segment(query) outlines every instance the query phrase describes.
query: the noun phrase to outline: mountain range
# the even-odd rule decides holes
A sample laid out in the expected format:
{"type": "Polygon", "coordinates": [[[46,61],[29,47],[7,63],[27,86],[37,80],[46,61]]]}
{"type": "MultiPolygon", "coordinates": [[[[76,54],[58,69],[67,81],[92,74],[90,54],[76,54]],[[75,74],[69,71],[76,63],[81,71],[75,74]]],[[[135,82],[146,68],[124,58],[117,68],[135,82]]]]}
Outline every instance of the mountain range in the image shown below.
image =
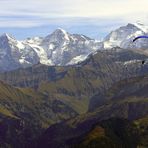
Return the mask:
{"type": "Polygon", "coordinates": [[[28,38],[23,41],[19,41],[15,39],[15,38],[8,34],[3,34],[0,38],[0,70],[1,72],[14,70],[15,69],[28,67],[38,63],[44,64],[50,66],[55,66],[53,65],[60,66],[73,65],[85,60],[90,54],[94,53],[98,50],[106,49],[110,49],[114,47],[120,47],[124,49],[138,49],[140,53],[148,54],[147,47],[148,49],[148,41],[145,39],[139,40],[133,43],[132,40],[139,35],[148,35],[148,27],[141,24],[129,24],[119,28],[113,31],[108,35],[107,35],[103,41],[99,41],[90,38],[83,35],[75,34],[71,34],[62,29],[57,29],[51,34],[44,37],[40,37],[28,38]]]}
{"type": "Polygon", "coordinates": [[[23,41],[19,41],[7,34],[3,34],[0,38],[0,147],[5,148],[83,148],[148,148],[148,55],[148,41],[141,39],[134,43],[131,41],[138,35],[147,34],[147,27],[141,24],[128,24],[112,32],[102,41],[97,41],[83,35],[71,34],[61,29],[58,29],[44,38],[39,37],[29,38],[23,41]]]}
{"type": "Polygon", "coordinates": [[[23,41],[18,41],[13,37],[7,34],[3,34],[0,38],[0,70],[3,71],[8,71],[22,67],[26,67],[31,66],[35,64],[40,63],[47,65],[69,65],[74,64],[85,59],[88,55],[90,53],[97,50],[101,46],[98,42],[83,35],[79,35],[75,34],[72,35],[61,29],[56,29],[53,33],[49,35],[44,38],[34,37],[36,38],[29,38],[23,41]]]}
{"type": "Polygon", "coordinates": [[[96,127],[101,127],[101,131],[107,129],[102,124],[103,120],[109,127],[104,134],[108,144],[116,145],[122,147],[124,142],[136,148],[135,145],[147,145],[147,141],[144,140],[143,131],[147,137],[147,124],[144,124],[145,130],[141,129],[143,126],[140,121],[140,129],[135,124],[136,120],[144,120],[148,114],[147,93],[147,89],[148,61],[143,65],[140,61],[147,59],[148,56],[130,50],[117,47],[109,50],[100,50],[96,53],[89,56],[85,61],[73,66],[48,66],[39,63],[31,67],[18,69],[0,74],[0,102],[0,118],[1,122],[0,126],[2,130],[1,133],[0,142],[3,147],[10,147],[14,148],[21,147],[43,147],[59,148],[62,144],[62,148],[74,146],[77,147],[82,144],[85,148],[87,144],[83,143],[83,139],[96,127]],[[124,131],[127,135],[121,135],[121,141],[117,138],[119,134],[115,133],[120,129],[120,122],[123,123],[124,131]],[[137,143],[132,144],[133,138],[138,134],[134,134],[135,130],[139,132],[141,141],[137,143]],[[120,118],[122,119],[112,121],[112,118],[120,118]],[[112,139],[113,134],[116,135],[116,139],[112,139]],[[131,133],[127,128],[132,129],[131,133]],[[131,134],[130,138],[127,136],[131,134]],[[113,127],[117,124],[118,126],[113,127]]]}

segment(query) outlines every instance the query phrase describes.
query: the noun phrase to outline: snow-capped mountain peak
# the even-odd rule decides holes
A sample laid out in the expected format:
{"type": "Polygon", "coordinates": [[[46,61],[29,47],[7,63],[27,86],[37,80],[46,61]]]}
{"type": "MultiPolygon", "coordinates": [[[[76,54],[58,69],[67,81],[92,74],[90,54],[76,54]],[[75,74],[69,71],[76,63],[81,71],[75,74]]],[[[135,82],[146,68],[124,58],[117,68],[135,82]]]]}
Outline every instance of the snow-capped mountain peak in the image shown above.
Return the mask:
{"type": "Polygon", "coordinates": [[[64,39],[69,41],[70,40],[69,35],[70,34],[63,29],[59,28],[56,30],[55,31],[53,34],[58,35],[56,36],[63,35],[64,39]]]}
{"type": "Polygon", "coordinates": [[[40,63],[48,65],[66,65],[70,63],[71,65],[71,63],[75,64],[80,61],[80,58],[75,58],[78,57],[85,57],[92,52],[98,50],[96,49],[100,48],[100,42],[95,42],[97,41],[93,40],[86,36],[77,34],[71,34],[64,30],[60,28],[58,28],[52,33],[43,38],[39,38],[37,37],[33,38],[29,38],[26,40],[21,42],[26,46],[27,45],[33,49],[37,54],[39,58],[40,63]]]}
{"type": "Polygon", "coordinates": [[[125,26],[119,28],[111,32],[104,40],[104,48],[112,48],[118,46],[122,48],[140,48],[140,46],[138,45],[134,46],[134,43],[133,45],[132,40],[136,37],[140,35],[144,35],[148,33],[146,28],[148,28],[145,25],[141,24],[136,24],[138,23],[132,24],[130,23],[125,26]]]}
{"type": "Polygon", "coordinates": [[[56,29],[53,33],[54,34],[62,34],[66,36],[67,34],[68,36],[68,32],[61,28],[56,29]]]}
{"type": "Polygon", "coordinates": [[[7,33],[3,33],[1,36],[1,37],[12,38],[12,36],[11,35],[7,33]]]}
{"type": "Polygon", "coordinates": [[[88,55],[96,52],[97,50],[110,48],[117,47],[129,49],[129,48],[134,49],[148,49],[148,40],[144,39],[139,40],[133,43],[133,39],[139,35],[148,35],[147,28],[144,24],[130,24],[130,23],[125,26],[123,26],[113,31],[102,41],[98,41],[90,38],[84,35],[74,34],[69,33],[61,28],[56,29],[53,33],[50,34],[45,37],[40,37],[28,38],[23,41],[19,41],[15,39],[15,38],[8,34],[3,34],[0,38],[0,71],[6,71],[15,69],[21,67],[25,67],[30,66],[34,64],[40,63],[48,65],[57,65],[61,66],[68,65],[72,65],[84,60],[88,57],[88,55]]]}
{"type": "Polygon", "coordinates": [[[64,30],[60,28],[57,29],[51,34],[45,37],[44,41],[48,42],[46,41],[50,40],[54,41],[61,40],[69,40],[67,41],[71,40],[69,38],[69,33],[68,33],[64,30]]]}
{"type": "Polygon", "coordinates": [[[7,33],[5,33],[0,36],[0,40],[11,41],[16,41],[16,39],[11,35],[7,33]]]}

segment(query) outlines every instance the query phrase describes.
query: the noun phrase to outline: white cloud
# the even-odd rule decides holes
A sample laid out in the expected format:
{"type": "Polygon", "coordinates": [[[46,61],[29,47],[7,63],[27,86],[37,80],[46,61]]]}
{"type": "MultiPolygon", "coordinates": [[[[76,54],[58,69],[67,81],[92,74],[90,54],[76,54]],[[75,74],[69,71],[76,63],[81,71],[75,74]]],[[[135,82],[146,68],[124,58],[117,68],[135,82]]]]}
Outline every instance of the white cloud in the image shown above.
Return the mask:
{"type": "Polygon", "coordinates": [[[63,18],[67,17],[71,18],[76,17],[87,17],[91,18],[108,19],[116,19],[127,22],[131,22],[135,21],[140,20],[143,22],[147,23],[148,15],[148,1],[146,0],[138,0],[140,1],[134,0],[39,0],[41,1],[33,0],[0,0],[0,22],[1,22],[0,26],[10,26],[8,25],[19,27],[25,27],[41,25],[45,23],[49,23],[49,21],[47,20],[53,19],[50,21],[58,21],[58,18],[63,18]],[[4,20],[3,17],[7,17],[4,20]],[[32,18],[34,19],[30,19],[30,17],[32,18]]]}
{"type": "Polygon", "coordinates": [[[83,0],[53,0],[55,1],[49,0],[39,0],[41,1],[33,0],[1,0],[0,3],[0,11],[4,14],[14,14],[20,12],[20,14],[26,14],[31,13],[35,15],[44,14],[50,16],[51,14],[57,16],[83,16],[94,16],[92,17],[116,16],[127,14],[138,13],[147,13],[148,15],[148,10],[147,8],[148,4],[148,0],[138,0],[140,1],[132,0],[83,0]]]}

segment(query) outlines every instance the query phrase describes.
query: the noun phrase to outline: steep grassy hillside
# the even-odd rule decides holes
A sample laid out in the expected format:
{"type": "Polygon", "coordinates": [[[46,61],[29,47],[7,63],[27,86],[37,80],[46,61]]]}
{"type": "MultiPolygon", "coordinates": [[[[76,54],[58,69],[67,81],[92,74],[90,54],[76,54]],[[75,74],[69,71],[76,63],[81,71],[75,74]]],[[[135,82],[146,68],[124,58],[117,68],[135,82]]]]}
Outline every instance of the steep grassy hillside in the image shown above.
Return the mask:
{"type": "Polygon", "coordinates": [[[34,94],[33,90],[30,96],[23,92],[28,91],[27,89],[23,91],[18,88],[15,88],[0,81],[0,125],[1,129],[0,138],[0,145],[4,146],[6,144],[10,145],[13,147],[20,147],[21,144],[22,146],[21,147],[26,147],[30,142],[38,137],[42,132],[44,130],[49,126],[54,123],[72,117],[76,116],[77,114],[74,110],[65,104],[60,101],[52,100],[50,100],[45,96],[39,93],[34,94]]]}
{"type": "Polygon", "coordinates": [[[86,147],[91,148],[95,147],[108,148],[121,148],[119,147],[128,148],[135,148],[140,147],[146,148],[148,143],[148,136],[147,138],[148,130],[147,126],[148,104],[148,75],[143,77],[136,77],[131,79],[127,79],[119,82],[109,89],[107,94],[104,97],[105,101],[100,103],[98,107],[92,112],[88,112],[88,113],[58,124],[52,126],[43,134],[39,140],[39,148],[43,145],[46,147],[51,147],[58,148],[61,146],[64,148],[68,147],[69,148],[82,148],[86,147]]]}
{"type": "Polygon", "coordinates": [[[39,140],[38,148],[44,147],[45,148],[51,147],[52,148],[61,148],[59,147],[66,148],[99,148],[97,147],[104,148],[138,148],[136,147],[140,145],[140,138],[142,138],[140,134],[140,132],[135,124],[127,120],[118,118],[111,118],[113,119],[104,120],[100,122],[99,121],[95,124],[89,123],[91,122],[86,122],[79,124],[74,128],[71,127],[65,124],[55,125],[49,128],[42,136],[39,140]]]}
{"type": "Polygon", "coordinates": [[[137,53],[135,53],[132,51],[115,48],[115,49],[108,51],[98,51],[98,53],[90,56],[87,60],[75,66],[63,67],[50,67],[43,65],[36,65],[32,67],[25,69],[21,69],[14,71],[5,73],[0,75],[0,79],[14,86],[23,88],[30,87],[30,90],[21,89],[27,95],[31,96],[37,92],[45,96],[46,96],[47,100],[53,100],[60,101],[65,104],[71,108],[76,112],[80,114],[84,113],[88,110],[90,99],[95,94],[100,94],[101,98],[112,85],[118,81],[127,78],[133,77],[138,75],[142,75],[148,72],[148,64],[141,65],[141,60],[145,59],[148,57],[137,53]],[[127,64],[126,62],[137,58],[137,62],[127,64]]]}
{"type": "Polygon", "coordinates": [[[144,148],[148,147],[148,115],[144,117],[135,121],[135,123],[138,128],[140,132],[140,141],[139,139],[140,143],[139,146],[140,148],[144,148]]]}
{"type": "Polygon", "coordinates": [[[81,116],[75,120],[74,121],[75,124],[80,121],[85,121],[85,119],[89,120],[87,119],[93,120],[93,118],[96,118],[100,120],[105,119],[112,117],[121,117],[126,118],[130,120],[134,120],[145,116],[148,114],[148,75],[145,76],[132,78],[123,80],[118,82],[112,87],[107,91],[106,95],[103,96],[102,95],[103,99],[98,98],[98,101],[97,99],[97,95],[95,95],[92,99],[94,104],[94,101],[97,101],[95,105],[93,104],[91,104],[91,106],[93,110],[93,112],[88,112],[87,115],[81,117],[81,116]],[[98,102],[98,106],[97,104],[98,102]]]}
{"type": "MultiPolygon", "coordinates": [[[[91,56],[85,61],[75,66],[63,67],[50,67],[39,64],[26,69],[21,69],[14,71],[0,74],[0,79],[5,82],[0,81],[0,118],[2,118],[2,125],[8,125],[4,133],[5,140],[1,140],[3,145],[7,144],[13,147],[17,146],[17,141],[25,147],[42,134],[45,129],[54,124],[63,121],[62,126],[58,123],[57,132],[63,126],[62,132],[68,128],[69,128],[73,139],[73,133],[75,129],[71,130],[72,127],[76,127],[80,125],[82,131],[78,127],[78,135],[76,132],[76,137],[82,134],[86,134],[85,128],[91,129],[92,125],[95,125],[102,120],[105,120],[109,118],[116,117],[126,118],[132,120],[140,118],[147,115],[148,111],[148,99],[147,95],[148,79],[147,75],[148,71],[148,64],[141,65],[141,60],[146,59],[146,56],[126,50],[117,49],[117,51],[100,51],[96,54],[91,56]],[[21,138],[15,141],[11,138],[7,141],[9,135],[13,135],[21,138]],[[137,58],[137,61],[129,61],[135,58],[137,58]],[[14,125],[10,123],[14,121],[14,125]],[[82,125],[86,125],[83,129],[82,125]],[[90,128],[86,127],[90,125],[90,128]],[[92,111],[94,112],[87,112],[92,111]]],[[[92,133],[101,129],[101,133],[105,135],[103,126],[95,129],[92,133]]],[[[50,127],[54,129],[57,125],[50,127]]],[[[57,136],[52,134],[53,138],[57,136]]],[[[61,138],[60,134],[58,138],[61,138]]],[[[65,135],[69,138],[69,135],[65,135]]],[[[35,147],[36,145],[31,146],[35,147]]]]}

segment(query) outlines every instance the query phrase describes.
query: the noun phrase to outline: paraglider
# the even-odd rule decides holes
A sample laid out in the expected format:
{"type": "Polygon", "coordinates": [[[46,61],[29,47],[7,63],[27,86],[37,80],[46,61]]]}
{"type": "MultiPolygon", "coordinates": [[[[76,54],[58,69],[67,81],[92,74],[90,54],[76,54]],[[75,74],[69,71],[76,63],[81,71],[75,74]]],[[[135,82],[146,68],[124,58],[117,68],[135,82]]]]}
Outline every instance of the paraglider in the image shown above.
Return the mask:
{"type": "Polygon", "coordinates": [[[143,60],[142,63],[143,64],[146,62],[143,60]]]}
{"type": "Polygon", "coordinates": [[[135,38],[134,37],[133,42],[134,42],[139,39],[143,38],[147,38],[148,40],[148,36],[139,36],[135,38]]]}
{"type": "MultiPolygon", "coordinates": [[[[143,38],[147,38],[148,40],[148,36],[142,35],[144,36],[139,36],[133,39],[133,43],[134,42],[139,39],[143,38]]],[[[145,62],[143,59],[142,64],[142,65],[146,63],[145,62]]]]}
{"type": "MultiPolygon", "coordinates": [[[[148,40],[148,36],[142,35],[144,36],[139,36],[133,39],[133,43],[134,42],[139,39],[143,38],[147,38],[148,40]]],[[[144,59],[142,62],[142,65],[146,64],[145,63],[144,59]]]]}
{"type": "MultiPolygon", "coordinates": [[[[144,38],[144,39],[147,38],[148,40],[148,36],[144,35],[143,36],[139,36],[133,39],[133,43],[134,42],[139,39],[144,38]]],[[[145,64],[145,60],[142,60],[141,64],[144,65],[145,64]]]]}

